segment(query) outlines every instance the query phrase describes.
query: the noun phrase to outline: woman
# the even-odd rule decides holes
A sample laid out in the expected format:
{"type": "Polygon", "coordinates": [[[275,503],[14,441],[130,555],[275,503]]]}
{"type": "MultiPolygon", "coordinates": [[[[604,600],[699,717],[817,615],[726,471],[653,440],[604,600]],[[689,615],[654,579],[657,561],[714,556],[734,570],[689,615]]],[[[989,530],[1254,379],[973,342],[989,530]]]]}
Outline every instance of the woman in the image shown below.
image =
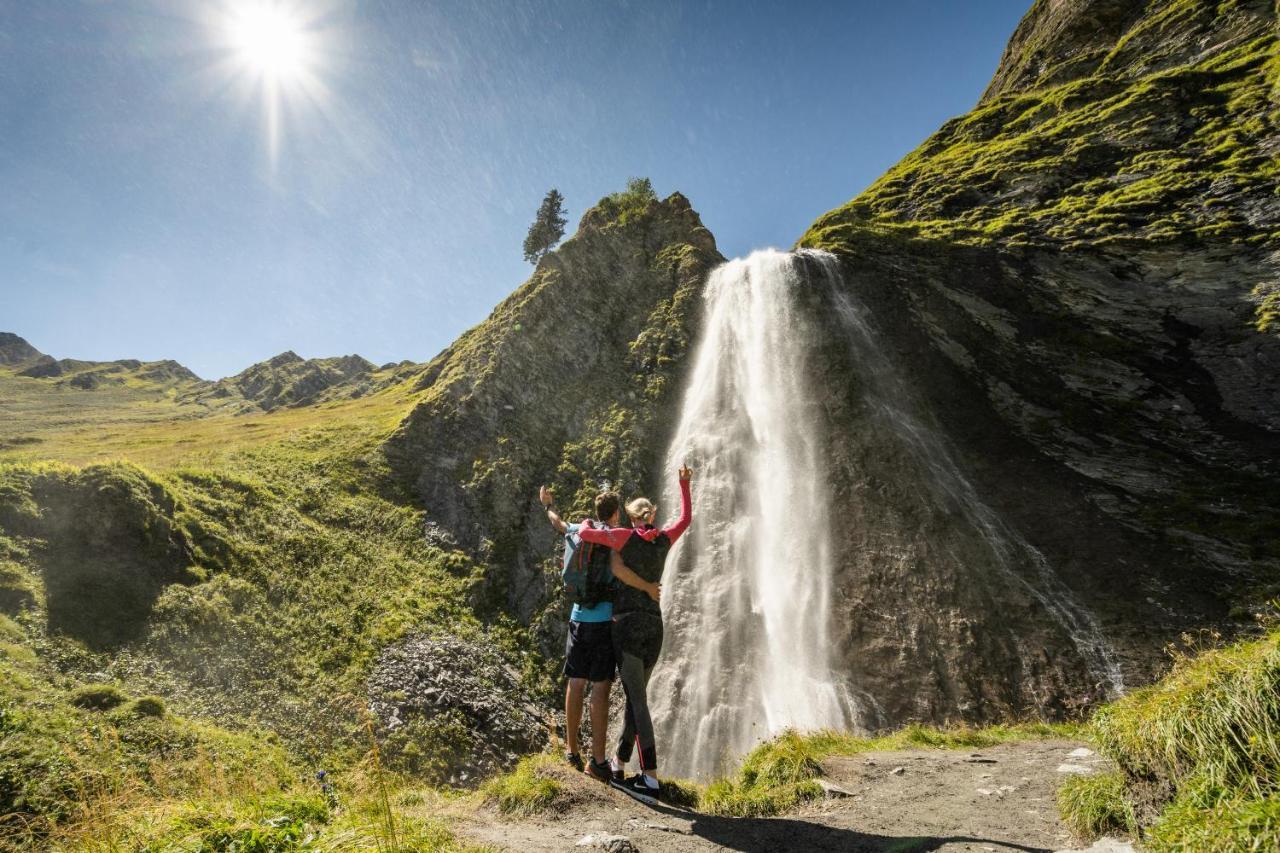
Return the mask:
{"type": "Polygon", "coordinates": [[[625,506],[633,528],[592,528],[586,519],[578,534],[583,541],[611,547],[614,575],[626,585],[615,593],[612,636],[615,654],[627,701],[624,728],[616,753],[611,760],[612,784],[644,803],[657,804],[660,794],[653,724],[647,701],[647,685],[661,649],[663,635],[662,614],[659,606],[661,578],[667,555],[671,547],[688,526],[691,520],[690,469],[683,465],[679,472],[681,511],[677,521],[661,529],[655,528],[656,506],[645,498],[634,499],[625,506]],[[641,774],[624,779],[623,768],[632,756],[633,742],[639,746],[641,774]]]}

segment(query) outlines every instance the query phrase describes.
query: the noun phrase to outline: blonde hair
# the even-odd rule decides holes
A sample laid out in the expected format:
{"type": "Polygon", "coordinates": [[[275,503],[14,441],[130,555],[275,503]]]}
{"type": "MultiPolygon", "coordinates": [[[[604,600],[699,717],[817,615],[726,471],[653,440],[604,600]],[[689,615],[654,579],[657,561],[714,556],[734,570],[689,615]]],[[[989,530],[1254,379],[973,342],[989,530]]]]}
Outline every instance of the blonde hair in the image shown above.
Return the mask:
{"type": "Polygon", "coordinates": [[[627,515],[633,519],[643,519],[651,513],[655,511],[656,507],[647,498],[642,497],[634,499],[626,504],[627,515]]]}

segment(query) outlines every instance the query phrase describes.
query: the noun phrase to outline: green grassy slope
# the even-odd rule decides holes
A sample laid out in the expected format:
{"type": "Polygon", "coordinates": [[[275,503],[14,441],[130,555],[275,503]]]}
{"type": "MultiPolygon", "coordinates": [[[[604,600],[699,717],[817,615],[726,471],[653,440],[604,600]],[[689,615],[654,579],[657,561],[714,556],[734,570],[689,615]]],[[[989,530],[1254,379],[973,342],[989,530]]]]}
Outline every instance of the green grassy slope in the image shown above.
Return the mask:
{"type": "MultiPolygon", "coordinates": [[[[1078,53],[1063,58],[1060,69],[1050,61],[1037,79],[1017,75],[1017,57],[1006,56],[1001,72],[1009,79],[973,111],[946,124],[859,197],[818,220],[801,241],[806,246],[839,246],[847,229],[863,227],[963,242],[1023,244],[1219,239],[1272,246],[1280,239],[1280,221],[1264,211],[1280,186],[1275,147],[1280,103],[1280,70],[1274,12],[1267,3],[1154,1],[1088,63],[1078,53]]],[[[1018,48],[1036,54],[1033,44],[1018,48]]]]}
{"type": "Polygon", "coordinates": [[[1265,637],[1178,658],[1172,672],[1163,680],[1102,709],[1091,722],[1091,734],[1120,769],[1108,775],[1073,779],[1060,791],[1059,802],[1064,818],[1083,836],[1117,831],[1141,835],[1146,847],[1154,851],[1177,850],[1254,851],[1280,848],[1280,630],[1273,629],[1265,637]]]}
{"type": "MultiPolygon", "coordinates": [[[[550,671],[530,633],[486,593],[485,565],[425,534],[427,517],[418,498],[390,468],[383,448],[408,417],[425,402],[454,393],[437,379],[443,370],[464,382],[484,375],[483,367],[442,358],[427,366],[395,365],[373,371],[386,381],[354,398],[248,412],[232,394],[228,406],[212,411],[169,387],[130,381],[78,388],[0,368],[0,423],[8,440],[0,450],[0,609],[7,638],[0,650],[9,719],[33,720],[40,738],[6,737],[4,758],[17,778],[42,755],[77,754],[83,720],[111,720],[107,739],[132,737],[133,717],[118,708],[96,718],[69,702],[78,686],[103,683],[130,696],[157,695],[170,712],[162,725],[188,731],[182,717],[209,721],[206,739],[167,732],[136,753],[96,752],[75,769],[53,758],[40,772],[47,795],[26,796],[19,785],[0,790],[0,817],[49,838],[141,820],[162,837],[199,838],[193,827],[257,826],[264,820],[294,821],[262,790],[232,786],[220,794],[191,778],[185,787],[151,786],[149,774],[173,754],[167,739],[186,738],[215,765],[232,731],[268,732],[261,755],[284,763],[257,774],[265,786],[305,798],[316,791],[295,781],[320,767],[367,771],[372,737],[388,733],[369,713],[365,679],[381,651],[412,633],[440,634],[497,649],[515,669],[525,694],[551,706],[550,671]],[[73,779],[123,762],[143,768],[112,776],[112,790],[87,797],[102,814],[79,810],[73,779]],[[192,811],[178,807],[183,796],[206,804],[192,811]],[[119,785],[132,794],[115,798],[119,785]]],[[[451,715],[442,726],[412,725],[413,738],[386,738],[381,766],[426,768],[419,781],[440,781],[449,769],[423,755],[454,755],[450,725],[482,732],[484,722],[451,715]]],[[[643,231],[650,221],[621,194],[589,213],[597,230],[643,231]]],[[[488,340],[511,324],[502,310],[450,351],[488,340]]],[[[544,274],[536,284],[546,302],[577,298],[544,274]]],[[[663,359],[665,345],[648,337],[637,345],[638,357],[663,359]]],[[[448,839],[422,810],[422,832],[448,839]]],[[[355,784],[361,798],[372,789],[363,775],[355,784]]],[[[288,377],[272,368],[263,387],[288,377]]]]}

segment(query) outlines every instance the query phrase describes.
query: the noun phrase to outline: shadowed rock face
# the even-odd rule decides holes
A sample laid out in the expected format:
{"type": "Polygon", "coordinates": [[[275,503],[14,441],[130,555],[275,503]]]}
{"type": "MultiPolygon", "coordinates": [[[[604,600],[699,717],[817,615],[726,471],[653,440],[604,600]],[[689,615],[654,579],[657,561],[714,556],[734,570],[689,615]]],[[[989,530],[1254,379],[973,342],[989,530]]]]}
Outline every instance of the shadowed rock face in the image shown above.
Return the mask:
{"type": "Polygon", "coordinates": [[[973,491],[964,502],[938,490],[913,441],[887,426],[861,354],[834,325],[825,345],[836,435],[832,448],[841,522],[846,661],[854,681],[882,700],[885,719],[983,717],[1029,709],[1061,714],[1094,694],[1095,677],[1035,598],[1001,579],[963,507],[979,501],[1039,554],[1072,595],[1096,615],[1130,685],[1145,682],[1162,663],[1161,646],[1185,629],[1222,625],[1274,593],[1280,580],[1278,463],[1280,456],[1280,339],[1277,330],[1276,77],[1275,13],[1273,4],[1112,3],[1038,2],[1021,25],[982,104],[946,125],[862,196],[819,219],[800,243],[838,254],[845,295],[863,309],[917,424],[939,441],[973,491]]]}
{"type": "Polygon", "coordinates": [[[575,236],[541,260],[532,278],[428,366],[420,383],[426,395],[385,447],[393,468],[418,491],[427,509],[433,533],[486,555],[494,603],[532,621],[548,602],[550,557],[556,538],[539,511],[535,493],[542,482],[554,485],[565,516],[585,516],[605,481],[630,495],[658,489],[659,465],[673,420],[683,361],[695,331],[699,292],[711,267],[722,260],[713,239],[683,196],[676,194],[664,200],[605,200],[585,214],[575,236]]]}

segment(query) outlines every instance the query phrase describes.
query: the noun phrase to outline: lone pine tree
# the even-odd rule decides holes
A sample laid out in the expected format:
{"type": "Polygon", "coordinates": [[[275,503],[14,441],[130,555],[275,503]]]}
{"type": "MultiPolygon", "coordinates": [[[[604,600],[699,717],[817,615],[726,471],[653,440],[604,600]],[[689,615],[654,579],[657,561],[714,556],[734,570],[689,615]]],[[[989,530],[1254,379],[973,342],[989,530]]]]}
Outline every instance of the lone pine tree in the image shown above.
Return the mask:
{"type": "Polygon", "coordinates": [[[563,197],[557,189],[553,188],[545,195],[523,244],[525,261],[535,264],[552,248],[558,243],[563,236],[567,220],[563,208],[563,197]]]}

